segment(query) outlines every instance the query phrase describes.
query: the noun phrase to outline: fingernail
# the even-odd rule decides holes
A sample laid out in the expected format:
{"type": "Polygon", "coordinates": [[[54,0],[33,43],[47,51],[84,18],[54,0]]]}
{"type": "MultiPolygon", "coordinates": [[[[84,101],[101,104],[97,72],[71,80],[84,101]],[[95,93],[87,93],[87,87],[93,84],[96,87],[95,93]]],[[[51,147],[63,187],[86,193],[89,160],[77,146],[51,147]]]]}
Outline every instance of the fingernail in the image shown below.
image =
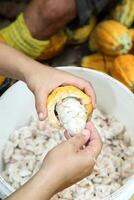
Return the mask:
{"type": "Polygon", "coordinates": [[[44,120],[44,114],[43,113],[39,113],[39,118],[40,120],[44,120]]]}

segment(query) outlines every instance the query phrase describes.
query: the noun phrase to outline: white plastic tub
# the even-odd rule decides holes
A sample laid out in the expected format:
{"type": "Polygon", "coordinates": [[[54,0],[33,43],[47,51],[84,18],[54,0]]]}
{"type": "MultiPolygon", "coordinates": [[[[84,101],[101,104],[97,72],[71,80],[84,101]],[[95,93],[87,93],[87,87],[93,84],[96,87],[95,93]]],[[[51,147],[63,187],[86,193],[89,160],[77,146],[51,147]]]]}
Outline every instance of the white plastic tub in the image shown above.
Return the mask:
{"type": "MultiPolygon", "coordinates": [[[[125,125],[132,140],[134,143],[134,95],[123,85],[117,81],[110,77],[102,73],[92,70],[75,67],[60,67],[60,69],[67,71],[71,73],[79,76],[86,79],[91,82],[95,90],[97,95],[97,99],[98,107],[102,110],[107,113],[112,114],[125,125]]],[[[3,148],[10,134],[14,129],[26,124],[31,114],[36,114],[34,103],[34,98],[32,94],[24,83],[18,82],[13,86],[1,97],[0,102],[0,155],[3,148]]],[[[132,176],[128,182],[121,188],[109,197],[106,197],[106,200],[129,200],[134,193],[134,176],[132,176]]],[[[0,197],[3,198],[11,194],[15,190],[10,186],[3,181],[5,180],[0,179],[0,197]]],[[[0,160],[0,169],[2,169],[2,160],[0,160]]]]}

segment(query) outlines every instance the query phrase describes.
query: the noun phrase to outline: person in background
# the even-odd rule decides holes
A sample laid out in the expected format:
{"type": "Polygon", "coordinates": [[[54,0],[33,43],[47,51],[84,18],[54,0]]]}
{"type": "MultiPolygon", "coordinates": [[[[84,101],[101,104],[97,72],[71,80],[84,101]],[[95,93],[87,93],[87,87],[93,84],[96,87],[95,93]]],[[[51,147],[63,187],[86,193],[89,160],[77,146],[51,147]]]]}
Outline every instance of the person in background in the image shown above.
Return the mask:
{"type": "Polygon", "coordinates": [[[73,85],[79,88],[85,92],[86,94],[91,96],[92,98],[93,105],[95,106],[95,94],[91,86],[88,81],[82,79],[72,75],[68,73],[42,64],[26,56],[20,52],[2,43],[0,43],[0,74],[4,75],[11,78],[18,80],[21,80],[27,83],[27,85],[32,92],[34,93],[35,97],[36,107],[38,115],[40,120],[44,120],[45,119],[47,115],[46,104],[48,94],[52,92],[55,88],[61,85],[73,85]],[[54,77],[51,80],[50,77],[54,77]]]}
{"type": "Polygon", "coordinates": [[[114,5],[119,1],[113,0],[37,0],[32,0],[28,5],[24,11],[24,12],[19,15],[15,22],[5,28],[0,31],[0,40],[9,45],[23,52],[34,59],[39,59],[42,54],[50,45],[50,41],[51,37],[60,31],[63,30],[66,25],[76,19],[79,23],[79,25],[83,25],[87,23],[89,19],[92,15],[98,15],[110,7],[110,8],[114,5]]]}
{"type": "Polygon", "coordinates": [[[80,25],[83,25],[87,23],[92,15],[98,15],[103,12],[104,12],[113,6],[118,2],[121,0],[68,0],[38,0],[40,1],[33,0],[27,7],[25,11],[24,12],[24,18],[26,22],[33,37],[37,39],[43,40],[47,38],[47,39],[54,34],[59,30],[65,27],[66,23],[67,24],[76,18],[78,19],[80,25]]]}
{"type": "MultiPolygon", "coordinates": [[[[42,166],[38,172],[23,186],[9,197],[8,196],[7,200],[48,200],[52,197],[58,192],[66,188],[79,181],[85,177],[91,174],[95,164],[95,160],[96,160],[101,150],[101,141],[99,136],[94,126],[91,122],[88,122],[85,129],[82,133],[63,142],[50,151],[44,159],[42,166]],[[83,145],[87,146],[83,149],[83,145]]],[[[48,66],[42,64],[30,58],[18,51],[4,44],[0,43],[0,74],[10,77],[15,79],[24,81],[35,96],[36,107],[40,119],[43,120],[47,117],[46,101],[48,95],[52,90],[61,85],[70,84],[75,86],[83,90],[86,94],[91,96],[94,107],[96,103],[95,98],[95,94],[89,82],[65,72],[58,70],[48,66]],[[53,76],[53,81],[48,77],[53,76]]]]}

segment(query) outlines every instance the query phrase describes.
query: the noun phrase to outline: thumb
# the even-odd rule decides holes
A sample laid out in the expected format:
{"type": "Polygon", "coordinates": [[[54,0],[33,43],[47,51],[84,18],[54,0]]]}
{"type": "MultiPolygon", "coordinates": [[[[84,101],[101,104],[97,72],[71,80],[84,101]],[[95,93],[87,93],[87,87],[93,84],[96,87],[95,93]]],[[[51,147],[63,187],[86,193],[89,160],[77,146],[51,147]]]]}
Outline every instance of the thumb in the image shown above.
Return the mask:
{"type": "Polygon", "coordinates": [[[100,153],[102,146],[102,144],[100,136],[97,131],[97,130],[92,122],[89,122],[87,125],[87,129],[89,130],[91,135],[90,136],[90,141],[86,147],[85,152],[86,150],[89,154],[90,155],[95,158],[97,158],[100,153]]]}
{"type": "Polygon", "coordinates": [[[72,145],[75,150],[78,150],[85,145],[88,141],[90,137],[90,131],[88,129],[84,129],[86,130],[83,130],[82,134],[79,134],[75,136],[70,139],[69,140],[70,144],[72,145]]]}
{"type": "Polygon", "coordinates": [[[42,91],[43,92],[39,91],[35,93],[35,104],[38,115],[40,120],[45,120],[45,119],[47,116],[47,111],[46,104],[47,98],[47,94],[42,91]]]}

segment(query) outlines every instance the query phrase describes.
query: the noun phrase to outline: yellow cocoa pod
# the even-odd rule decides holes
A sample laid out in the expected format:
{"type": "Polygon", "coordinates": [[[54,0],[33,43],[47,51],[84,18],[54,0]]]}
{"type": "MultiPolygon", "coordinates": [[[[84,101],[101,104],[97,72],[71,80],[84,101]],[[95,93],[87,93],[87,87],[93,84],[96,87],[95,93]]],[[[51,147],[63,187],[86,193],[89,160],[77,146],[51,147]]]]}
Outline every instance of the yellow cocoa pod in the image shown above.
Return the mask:
{"type": "Polygon", "coordinates": [[[77,87],[66,85],[68,86],[64,86],[56,88],[48,97],[47,101],[48,117],[49,121],[52,126],[57,128],[61,126],[59,119],[55,112],[57,104],[60,102],[61,102],[67,98],[72,97],[70,98],[74,98],[80,101],[85,107],[86,113],[86,117],[88,121],[89,117],[93,110],[93,107],[91,97],[87,95],[79,89],[77,87]]]}
{"type": "Polygon", "coordinates": [[[132,0],[122,0],[121,2],[117,4],[117,5],[113,10],[111,14],[111,15],[113,19],[118,21],[124,25],[128,27],[129,27],[133,24],[134,20],[134,1],[132,0]]]}
{"type": "Polygon", "coordinates": [[[91,34],[89,38],[89,45],[88,45],[91,52],[97,52],[99,49],[96,38],[96,33],[95,35],[96,31],[95,30],[97,29],[94,29],[91,34]]]}
{"type": "Polygon", "coordinates": [[[114,56],[128,53],[128,52],[132,47],[132,39],[127,28],[123,25],[116,21],[112,20],[106,20],[97,25],[94,31],[95,42],[96,42],[98,47],[100,51],[107,55],[114,56]]]}
{"type": "Polygon", "coordinates": [[[5,77],[0,75],[0,86],[3,84],[6,78],[5,77]]]}
{"type": "Polygon", "coordinates": [[[105,64],[103,55],[98,53],[99,54],[94,54],[87,56],[83,57],[81,61],[81,66],[83,67],[92,69],[107,73],[107,71],[105,67],[105,64]]]}
{"type": "Polygon", "coordinates": [[[112,68],[113,62],[115,58],[113,57],[107,56],[100,53],[95,53],[97,54],[93,54],[88,56],[83,57],[81,61],[81,66],[83,67],[92,69],[100,71],[105,73],[109,73],[111,68],[112,68]]]}
{"type": "Polygon", "coordinates": [[[81,27],[79,27],[76,29],[72,30],[68,28],[67,30],[68,40],[69,38],[69,43],[74,44],[80,44],[85,42],[89,37],[96,24],[96,16],[95,18],[94,16],[90,18],[89,23],[81,27]]]}
{"type": "Polygon", "coordinates": [[[126,54],[128,55],[122,55],[117,57],[114,62],[113,64],[113,68],[111,70],[111,75],[115,78],[122,82],[123,83],[129,88],[133,91],[134,91],[134,56],[130,54],[126,54]]]}
{"type": "Polygon", "coordinates": [[[61,31],[59,32],[55,35],[53,36],[49,39],[50,43],[50,45],[46,48],[45,49],[42,53],[38,58],[38,60],[45,60],[50,59],[56,56],[61,53],[61,52],[64,48],[67,42],[67,38],[68,40],[67,36],[64,31],[61,31]]]}

